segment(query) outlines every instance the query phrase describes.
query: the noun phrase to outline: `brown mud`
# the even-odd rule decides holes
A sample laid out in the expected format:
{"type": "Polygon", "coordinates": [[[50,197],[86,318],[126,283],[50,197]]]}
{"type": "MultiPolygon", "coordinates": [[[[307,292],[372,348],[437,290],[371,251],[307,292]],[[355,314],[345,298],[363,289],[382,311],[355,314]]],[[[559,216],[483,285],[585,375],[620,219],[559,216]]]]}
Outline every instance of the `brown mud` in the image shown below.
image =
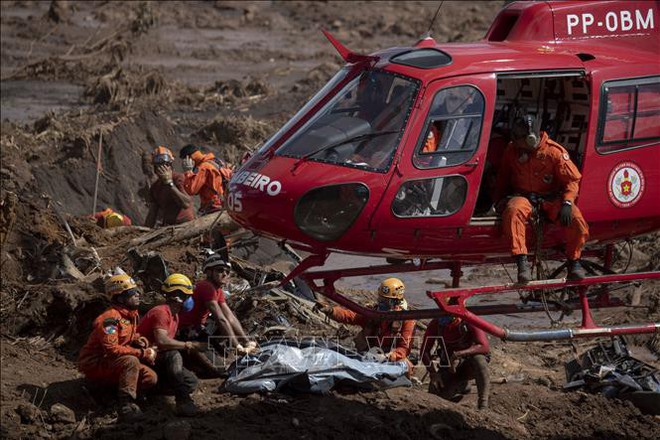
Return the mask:
{"type": "MultiPolygon", "coordinates": [[[[298,438],[579,439],[654,439],[660,437],[659,419],[644,415],[628,402],[583,393],[563,391],[563,363],[592,346],[593,342],[516,344],[493,341],[491,410],[477,412],[475,390],[460,403],[450,403],[426,392],[426,384],[372,393],[334,392],[327,396],[234,396],[221,392],[221,380],[202,380],[195,397],[203,413],[187,421],[173,416],[171,397],[153,396],[143,403],[147,420],[135,425],[118,423],[112,397],[92,392],[75,367],[75,360],[93,319],[105,308],[100,274],[118,264],[135,271],[126,251],[135,246],[142,252],[159,251],[171,269],[194,275],[202,262],[199,235],[162,243],[154,249],[140,241],[150,232],[138,227],[102,231],[85,217],[92,213],[99,145],[102,151],[97,210],[110,205],[142,225],[146,212],[146,188],[152,178],[142,165],[142,155],[161,143],[177,150],[188,142],[206,145],[232,164],[276,131],[341,66],[341,60],[319,30],[325,27],[351,49],[363,52],[413,43],[428,27],[438,2],[36,2],[2,2],[0,8],[2,47],[0,74],[2,117],[0,139],[1,328],[1,433],[3,438],[189,438],[298,438]]],[[[355,329],[327,325],[302,313],[288,302],[259,295],[236,294],[231,300],[246,330],[258,335],[285,320],[295,329],[290,336],[328,336],[348,343],[355,329]]],[[[433,30],[437,41],[474,41],[482,37],[504,1],[484,2],[445,2],[433,30]]],[[[660,289],[658,283],[620,293],[631,301],[641,296],[638,309],[599,312],[595,318],[608,324],[660,320],[660,289]]],[[[660,262],[658,235],[637,239],[629,270],[658,270],[660,262]]],[[[253,241],[232,254],[269,267],[288,268],[270,243],[253,241]]],[[[633,351],[657,366],[658,344],[647,338],[635,338],[633,351]]],[[[471,271],[465,285],[492,284],[506,279],[505,272],[471,271]]],[[[449,280],[425,274],[414,281],[416,287],[441,285],[449,280]]],[[[627,246],[619,247],[618,269],[628,263],[627,246]]],[[[145,308],[156,298],[155,292],[147,292],[145,308]]],[[[369,293],[354,291],[358,298],[366,299],[369,293]]],[[[424,368],[419,366],[416,376],[423,380],[424,368]]]]}

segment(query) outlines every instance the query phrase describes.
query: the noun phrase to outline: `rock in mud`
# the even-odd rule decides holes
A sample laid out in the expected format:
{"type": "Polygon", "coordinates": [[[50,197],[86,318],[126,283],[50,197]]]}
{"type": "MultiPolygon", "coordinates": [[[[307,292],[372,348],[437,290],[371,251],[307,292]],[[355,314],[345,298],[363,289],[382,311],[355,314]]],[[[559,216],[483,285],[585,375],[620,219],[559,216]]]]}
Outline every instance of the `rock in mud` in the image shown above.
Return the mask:
{"type": "Polygon", "coordinates": [[[164,433],[164,438],[167,440],[185,440],[189,439],[192,431],[191,425],[186,421],[174,421],[166,424],[163,429],[164,433]]]}
{"type": "Polygon", "coordinates": [[[76,422],[75,412],[63,404],[57,403],[51,406],[50,411],[51,421],[55,423],[57,422],[59,423],[72,424],[76,422]]]}
{"type": "Polygon", "coordinates": [[[21,418],[21,423],[26,424],[31,424],[35,422],[39,416],[40,410],[34,405],[29,403],[25,403],[20,405],[16,408],[16,411],[21,418]]]}

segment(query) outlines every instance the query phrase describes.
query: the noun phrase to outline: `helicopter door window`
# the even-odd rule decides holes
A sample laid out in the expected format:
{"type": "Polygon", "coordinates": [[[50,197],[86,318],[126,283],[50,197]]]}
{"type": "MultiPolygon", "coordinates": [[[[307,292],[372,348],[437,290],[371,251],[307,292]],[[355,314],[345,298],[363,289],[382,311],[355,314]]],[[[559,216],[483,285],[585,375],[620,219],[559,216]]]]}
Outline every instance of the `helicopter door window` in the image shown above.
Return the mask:
{"type": "Polygon", "coordinates": [[[483,95],[473,86],[461,86],[441,90],[436,94],[430,110],[426,127],[421,138],[413,160],[416,167],[423,169],[435,168],[456,165],[469,160],[477,149],[483,117],[484,105],[483,95]]]}
{"type": "Polygon", "coordinates": [[[458,211],[463,205],[466,199],[467,191],[467,180],[462,176],[447,176],[434,178],[410,181],[402,184],[392,204],[392,211],[398,217],[413,217],[448,216],[458,211]]]}
{"type": "Polygon", "coordinates": [[[599,143],[597,148],[600,153],[607,153],[640,146],[646,142],[660,139],[660,126],[657,122],[660,117],[660,77],[652,77],[629,80],[609,82],[605,84],[603,89],[600,126],[600,134],[599,143]]]}

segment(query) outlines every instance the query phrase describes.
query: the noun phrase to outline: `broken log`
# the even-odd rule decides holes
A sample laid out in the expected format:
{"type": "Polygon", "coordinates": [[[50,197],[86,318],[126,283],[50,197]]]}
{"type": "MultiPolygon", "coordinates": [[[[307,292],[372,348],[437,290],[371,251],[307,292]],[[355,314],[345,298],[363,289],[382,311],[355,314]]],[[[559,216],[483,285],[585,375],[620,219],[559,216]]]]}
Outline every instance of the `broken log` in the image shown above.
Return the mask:
{"type": "Polygon", "coordinates": [[[191,238],[198,237],[206,233],[210,232],[211,226],[221,230],[224,234],[235,232],[240,229],[239,225],[233,221],[229,215],[223,211],[219,216],[216,214],[210,214],[180,225],[162,227],[157,229],[152,232],[131,240],[130,247],[134,247],[143,250],[154,249],[169,243],[183,241],[191,238]]]}

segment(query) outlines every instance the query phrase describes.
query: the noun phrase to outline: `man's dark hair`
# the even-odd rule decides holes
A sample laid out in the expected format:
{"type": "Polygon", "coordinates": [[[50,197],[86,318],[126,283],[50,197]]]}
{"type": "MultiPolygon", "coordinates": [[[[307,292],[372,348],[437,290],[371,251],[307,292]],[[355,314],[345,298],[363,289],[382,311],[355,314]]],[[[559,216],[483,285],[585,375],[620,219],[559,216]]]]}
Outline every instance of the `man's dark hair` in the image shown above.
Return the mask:
{"type": "Polygon", "coordinates": [[[180,158],[184,158],[190,156],[200,149],[201,148],[192,144],[188,144],[181,149],[180,154],[180,158]]]}

